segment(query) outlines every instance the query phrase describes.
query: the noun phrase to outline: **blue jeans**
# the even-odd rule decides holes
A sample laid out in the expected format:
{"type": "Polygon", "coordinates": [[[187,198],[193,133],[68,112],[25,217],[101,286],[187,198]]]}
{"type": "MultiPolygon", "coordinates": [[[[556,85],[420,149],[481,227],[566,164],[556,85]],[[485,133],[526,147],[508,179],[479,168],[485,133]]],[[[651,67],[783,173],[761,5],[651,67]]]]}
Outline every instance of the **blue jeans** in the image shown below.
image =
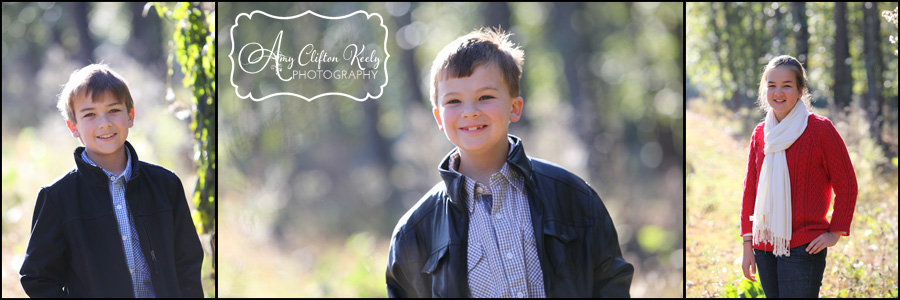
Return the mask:
{"type": "Polygon", "coordinates": [[[817,298],[821,285],[826,264],[827,247],[816,254],[807,253],[805,249],[810,244],[807,244],[790,249],[790,257],[775,257],[772,252],[767,251],[753,250],[763,291],[767,298],[817,298]]]}

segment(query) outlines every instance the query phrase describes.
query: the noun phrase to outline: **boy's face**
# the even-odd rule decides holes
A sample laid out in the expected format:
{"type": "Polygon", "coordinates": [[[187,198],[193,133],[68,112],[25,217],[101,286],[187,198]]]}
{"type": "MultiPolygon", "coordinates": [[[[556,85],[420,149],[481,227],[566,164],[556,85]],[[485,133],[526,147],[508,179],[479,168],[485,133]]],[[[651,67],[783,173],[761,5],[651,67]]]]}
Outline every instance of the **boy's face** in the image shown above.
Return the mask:
{"type": "Polygon", "coordinates": [[[124,103],[120,103],[110,92],[106,92],[98,98],[96,102],[92,102],[90,93],[83,96],[77,96],[73,102],[73,111],[77,122],[66,121],[67,125],[73,136],[80,139],[87,149],[89,156],[95,157],[113,154],[121,150],[128,135],[128,128],[133,127],[134,109],[128,111],[124,103]]]}
{"type": "Polygon", "coordinates": [[[523,99],[519,97],[511,99],[507,87],[504,83],[499,69],[493,64],[489,63],[477,67],[471,76],[463,78],[452,78],[438,82],[437,86],[438,96],[438,105],[433,111],[436,120],[440,128],[446,135],[451,142],[462,150],[471,153],[476,153],[493,150],[497,147],[505,146],[509,122],[517,122],[520,118],[523,106],[523,99]]]}

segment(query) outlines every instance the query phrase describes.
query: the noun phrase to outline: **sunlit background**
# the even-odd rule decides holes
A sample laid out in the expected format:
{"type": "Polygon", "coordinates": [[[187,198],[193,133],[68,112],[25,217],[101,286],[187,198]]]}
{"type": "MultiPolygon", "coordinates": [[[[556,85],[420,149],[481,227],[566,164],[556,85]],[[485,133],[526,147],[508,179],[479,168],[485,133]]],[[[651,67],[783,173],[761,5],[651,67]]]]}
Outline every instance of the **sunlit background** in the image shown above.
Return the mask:
{"type": "Polygon", "coordinates": [[[842,138],[853,166],[858,186],[855,211],[849,234],[828,250],[826,267],[819,296],[834,298],[897,298],[898,184],[898,73],[897,43],[896,2],[817,3],[811,2],[761,2],[687,3],[687,91],[685,115],[686,145],[686,276],[685,289],[687,298],[712,297],[746,297],[761,294],[759,283],[745,279],[742,272],[742,251],[739,222],[743,187],[747,169],[750,140],[753,130],[766,116],[756,106],[757,90],[763,69],[770,59],[785,54],[796,57],[806,67],[812,101],[811,111],[829,119],[842,138]]]}
{"type": "MultiPolygon", "coordinates": [[[[436,127],[428,100],[428,72],[435,55],[444,45],[473,29],[498,25],[515,33],[512,38],[526,53],[521,89],[525,104],[523,120],[510,126],[510,132],[522,138],[528,155],[553,161],[586,180],[601,196],[615,223],[624,257],[636,267],[630,295],[637,297],[683,297],[683,291],[683,61],[683,3],[499,3],[471,4],[461,3],[311,4],[307,3],[249,4],[219,3],[219,28],[230,29],[237,14],[260,10],[278,16],[292,16],[311,10],[324,16],[341,16],[360,10],[380,14],[389,30],[388,44],[390,81],[380,99],[358,102],[344,97],[324,97],[311,102],[296,98],[272,98],[260,102],[238,99],[229,83],[220,92],[219,126],[221,223],[221,290],[224,297],[386,297],[384,276],[390,235],[399,218],[440,179],[436,165],[454,147],[436,127]]],[[[232,64],[224,54],[219,57],[219,82],[228,83],[232,64]]],[[[219,53],[230,53],[229,29],[218,31],[219,53]]]]}
{"type": "MultiPolygon", "coordinates": [[[[159,18],[153,8],[143,17],[144,3],[123,4],[117,3],[4,3],[2,7],[2,292],[3,297],[26,297],[19,280],[19,273],[29,238],[34,206],[40,187],[48,185],[74,167],[74,149],[81,144],[68,130],[56,106],[56,99],[72,72],[93,62],[103,62],[125,78],[133,95],[136,115],[134,125],[129,131],[128,141],[133,145],[141,160],[160,165],[172,171],[181,179],[188,205],[195,209],[191,201],[197,177],[193,156],[194,152],[190,128],[190,92],[181,85],[182,75],[176,60],[171,85],[166,83],[168,43],[172,36],[173,26],[170,22],[159,18]],[[166,100],[167,87],[171,87],[170,100],[166,100]]],[[[204,291],[208,297],[213,297],[215,284],[210,275],[212,257],[207,235],[200,235],[205,252],[202,276],[204,291]]]]}

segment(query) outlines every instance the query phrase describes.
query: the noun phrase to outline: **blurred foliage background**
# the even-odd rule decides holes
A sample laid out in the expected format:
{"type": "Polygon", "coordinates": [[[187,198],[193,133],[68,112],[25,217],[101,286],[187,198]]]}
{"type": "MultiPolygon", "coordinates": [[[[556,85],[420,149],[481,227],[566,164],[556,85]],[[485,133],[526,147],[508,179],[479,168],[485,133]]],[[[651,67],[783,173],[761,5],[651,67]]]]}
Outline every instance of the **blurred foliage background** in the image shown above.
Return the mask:
{"type": "Polygon", "coordinates": [[[819,296],[825,297],[897,297],[898,229],[897,225],[898,183],[897,141],[898,96],[897,18],[896,3],[789,3],[779,2],[745,3],[686,3],[687,28],[686,167],[687,297],[738,297],[758,294],[758,283],[752,284],[742,276],[742,254],[739,217],[752,129],[764,119],[765,114],[756,109],[757,90],[764,67],[772,57],[784,54],[796,57],[806,67],[814,112],[830,119],[844,140],[856,175],[859,189],[850,236],[842,238],[828,253],[828,262],[819,296]]]}
{"type": "MultiPolygon", "coordinates": [[[[526,51],[521,93],[525,101],[523,120],[510,126],[511,133],[523,138],[528,155],[552,161],[582,177],[598,192],[613,217],[625,257],[636,269],[630,295],[637,297],[683,297],[683,87],[683,3],[269,3],[220,3],[219,53],[230,53],[230,29],[238,14],[259,10],[278,16],[294,16],[310,10],[325,16],[341,16],[360,10],[380,14],[389,30],[387,70],[391,78],[381,98],[359,102],[343,97],[324,97],[311,102],[285,96],[258,102],[238,99],[229,83],[221,94],[219,147],[223,163],[219,179],[223,216],[222,295],[228,297],[385,297],[385,274],[389,236],[400,217],[440,179],[436,165],[454,147],[436,126],[428,99],[428,71],[437,52],[450,41],[478,27],[500,26],[513,32],[512,40],[526,51]]],[[[220,81],[228,82],[232,65],[226,55],[220,58],[220,81]]],[[[328,28],[315,28],[310,31],[327,32],[328,28]]],[[[255,31],[265,35],[266,27],[255,31]]]]}
{"type": "MultiPolygon", "coordinates": [[[[135,104],[136,121],[128,136],[142,160],[158,164],[176,173],[184,185],[186,199],[192,199],[198,179],[193,135],[191,131],[193,90],[178,84],[168,84],[167,80],[178,82],[185,77],[178,61],[174,62],[174,72],[168,74],[167,57],[181,45],[171,44],[176,23],[188,15],[172,17],[171,11],[161,19],[152,6],[146,8],[144,3],[4,3],[2,7],[2,285],[2,296],[7,297],[26,297],[19,281],[19,272],[30,235],[30,228],[36,196],[40,187],[50,183],[73,167],[73,150],[81,144],[70,133],[56,108],[56,98],[72,72],[91,63],[105,62],[128,81],[135,104]]],[[[204,234],[194,201],[189,201],[206,255],[202,269],[202,283],[207,297],[216,297],[215,282],[212,276],[213,249],[210,245],[210,234],[204,234]]],[[[214,14],[214,3],[176,4],[165,4],[176,11],[200,11],[200,15],[214,14]]],[[[215,67],[208,69],[213,77],[215,67]]]]}

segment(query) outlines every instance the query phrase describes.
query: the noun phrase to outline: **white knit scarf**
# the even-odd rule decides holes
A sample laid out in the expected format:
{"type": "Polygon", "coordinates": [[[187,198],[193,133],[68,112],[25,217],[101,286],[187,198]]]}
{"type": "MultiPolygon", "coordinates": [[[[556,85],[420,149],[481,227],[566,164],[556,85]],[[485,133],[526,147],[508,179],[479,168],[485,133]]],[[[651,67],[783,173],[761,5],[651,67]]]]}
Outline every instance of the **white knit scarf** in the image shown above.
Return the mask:
{"type": "Polygon", "coordinates": [[[767,113],[764,126],[765,154],[758,183],[753,219],[753,245],[765,242],[774,245],[773,255],[778,256],[790,256],[789,248],[792,231],[792,216],[790,179],[785,152],[804,131],[807,126],[809,113],[803,101],[798,100],[791,112],[779,123],[771,110],[767,113]]]}

